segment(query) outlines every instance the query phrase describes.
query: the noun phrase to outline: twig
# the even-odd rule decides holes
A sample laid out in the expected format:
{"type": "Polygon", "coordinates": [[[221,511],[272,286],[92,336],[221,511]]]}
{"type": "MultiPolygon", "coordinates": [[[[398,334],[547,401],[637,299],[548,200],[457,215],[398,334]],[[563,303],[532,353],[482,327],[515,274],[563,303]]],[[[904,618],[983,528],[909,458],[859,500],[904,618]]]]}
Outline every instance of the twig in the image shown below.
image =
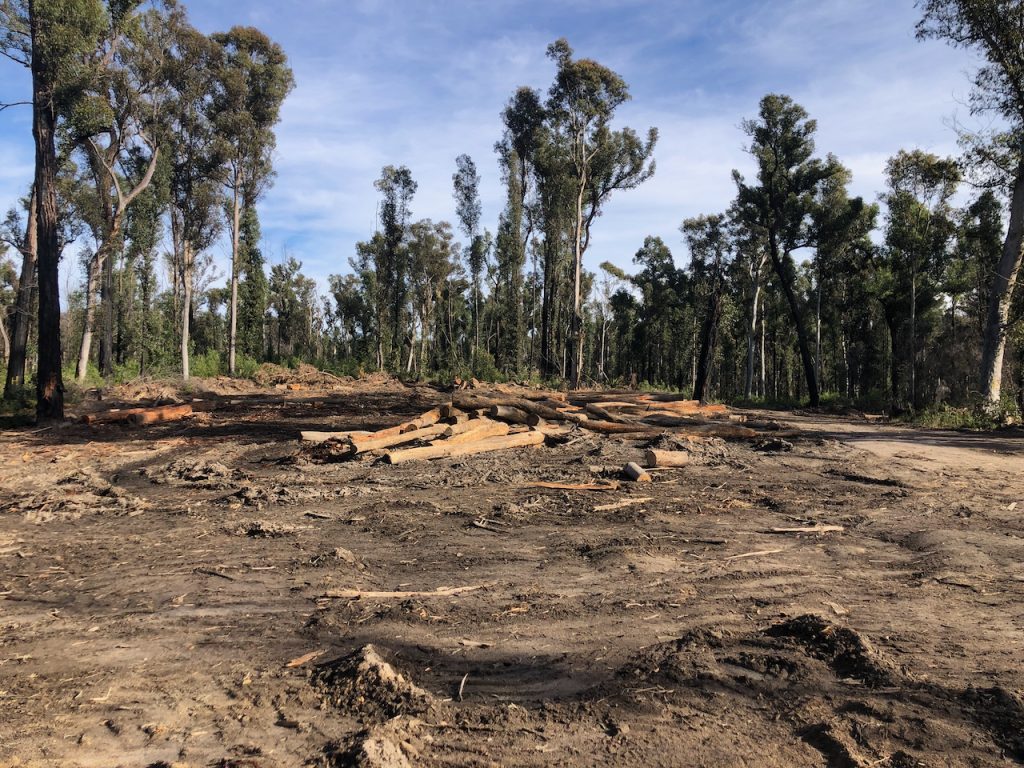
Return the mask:
{"type": "Polygon", "coordinates": [[[758,556],[780,553],[786,550],[783,549],[774,549],[770,550],[764,550],[749,552],[724,558],[727,561],[741,559],[758,556]]]}
{"type": "Polygon", "coordinates": [[[457,696],[459,702],[463,701],[463,693],[465,684],[469,675],[468,671],[463,677],[460,683],[457,696]]]}
{"type": "Polygon", "coordinates": [[[288,662],[285,666],[287,668],[296,668],[323,655],[327,652],[326,649],[318,649],[295,658],[288,662]]]}
{"type": "Polygon", "coordinates": [[[229,575],[209,568],[197,568],[193,570],[195,573],[208,575],[217,577],[231,581],[235,581],[235,577],[229,575]]]}
{"type": "Polygon", "coordinates": [[[622,500],[622,501],[597,506],[593,508],[593,512],[599,512],[615,510],[635,505],[643,504],[651,500],[651,497],[642,497],[638,498],[622,500]]]}
{"type": "Polygon", "coordinates": [[[485,584],[471,586],[457,587],[439,587],[433,591],[366,591],[353,589],[332,591],[324,594],[322,598],[360,599],[380,599],[391,598],[404,599],[414,597],[443,597],[454,596],[482,589],[491,585],[485,584]]]}

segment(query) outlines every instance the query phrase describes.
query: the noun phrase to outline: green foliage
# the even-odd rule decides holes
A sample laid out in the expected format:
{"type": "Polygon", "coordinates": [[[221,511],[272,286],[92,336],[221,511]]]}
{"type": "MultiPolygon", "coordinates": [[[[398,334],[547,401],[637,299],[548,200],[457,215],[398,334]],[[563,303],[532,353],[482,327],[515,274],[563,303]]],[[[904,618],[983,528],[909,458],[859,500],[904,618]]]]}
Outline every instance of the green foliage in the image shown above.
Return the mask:
{"type": "Polygon", "coordinates": [[[200,354],[193,355],[190,360],[191,375],[201,378],[209,378],[222,375],[226,372],[226,366],[221,354],[215,350],[212,349],[200,354]]]}

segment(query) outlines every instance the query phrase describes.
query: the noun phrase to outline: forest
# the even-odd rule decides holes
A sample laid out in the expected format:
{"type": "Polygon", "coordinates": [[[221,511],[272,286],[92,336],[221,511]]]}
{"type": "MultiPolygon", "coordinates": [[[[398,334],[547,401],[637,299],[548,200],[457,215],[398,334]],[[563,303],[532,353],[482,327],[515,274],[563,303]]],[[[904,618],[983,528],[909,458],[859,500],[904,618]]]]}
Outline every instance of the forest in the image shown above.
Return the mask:
{"type": "Polygon", "coordinates": [[[653,236],[637,243],[628,270],[609,262],[588,269],[588,248],[603,235],[601,215],[611,200],[640,186],[655,173],[659,128],[619,126],[615,113],[631,96],[623,77],[559,39],[547,48],[554,81],[525,84],[507,97],[490,158],[452,157],[452,221],[416,219],[416,170],[388,164],[365,190],[379,199],[377,224],[322,286],[306,275],[296,254],[270,264],[261,235],[258,204],[275,177],[275,126],[295,83],[286,52],[262,30],[241,26],[206,36],[190,24],[185,7],[173,0],[4,0],[0,7],[0,52],[26,69],[24,101],[4,109],[32,109],[36,171],[1,225],[0,318],[6,401],[35,404],[40,420],[62,418],[65,389],[139,377],[250,376],[264,361],[293,366],[303,361],[340,374],[380,371],[418,380],[470,379],[671,388],[699,400],[796,404],[843,403],[890,413],[917,413],[951,403],[1011,419],[1024,401],[1024,294],[1018,289],[1024,209],[1024,64],[1018,6],[936,0],[922,3],[917,37],[942,39],[982,54],[969,106],[994,128],[961,136],[962,155],[946,158],[909,146],[888,158],[884,187],[873,200],[852,196],[844,161],[816,143],[816,119],[788,95],[770,93],[738,119],[738,135],[757,171],[748,177],[732,170],[736,196],[727,209],[680,219],[678,245],[653,236]],[[498,221],[482,221],[480,173],[499,173],[507,197],[498,221]],[[61,260],[72,262],[77,289],[62,297],[57,274],[61,260]],[[217,241],[231,244],[226,275],[211,254],[217,241]]]}

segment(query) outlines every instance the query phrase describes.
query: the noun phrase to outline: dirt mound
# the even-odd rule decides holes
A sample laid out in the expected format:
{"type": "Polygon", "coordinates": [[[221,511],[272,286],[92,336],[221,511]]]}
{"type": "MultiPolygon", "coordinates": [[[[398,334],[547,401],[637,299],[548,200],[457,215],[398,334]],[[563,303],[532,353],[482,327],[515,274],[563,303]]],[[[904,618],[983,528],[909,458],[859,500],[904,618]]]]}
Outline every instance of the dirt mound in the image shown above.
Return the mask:
{"type": "Polygon", "coordinates": [[[991,733],[995,742],[1018,760],[1024,760],[1024,696],[997,686],[983,689],[969,688],[961,697],[963,702],[969,709],[975,721],[991,733]]]}
{"type": "Polygon", "coordinates": [[[14,498],[11,502],[0,507],[0,511],[19,513],[29,522],[39,524],[75,520],[89,514],[109,514],[132,515],[140,514],[150,506],[147,502],[116,486],[91,469],[85,468],[69,474],[57,480],[55,485],[37,493],[23,494],[14,498]]]}
{"type": "Polygon", "coordinates": [[[326,766],[331,768],[410,768],[419,761],[424,740],[420,734],[420,720],[397,717],[382,725],[377,725],[360,732],[345,742],[328,746],[326,766]]]}
{"type": "Polygon", "coordinates": [[[440,704],[431,693],[417,686],[383,659],[373,645],[367,645],[352,654],[319,667],[314,674],[313,683],[323,695],[325,701],[335,708],[361,719],[380,721],[403,715],[424,714],[438,709],[440,704]]]}
{"type": "Polygon", "coordinates": [[[173,382],[144,380],[144,379],[118,385],[102,391],[102,399],[129,402],[143,402],[154,406],[176,404],[185,402],[178,388],[173,382]]]}
{"type": "Polygon", "coordinates": [[[880,686],[890,684],[897,673],[896,665],[873,648],[868,640],[853,630],[835,625],[816,615],[803,615],[770,627],[764,634],[768,637],[781,638],[795,642],[811,656],[825,662],[841,677],[855,679],[871,686],[880,686]]]}
{"type": "Polygon", "coordinates": [[[244,480],[247,476],[239,470],[229,468],[222,463],[199,459],[181,458],[159,468],[149,468],[141,470],[141,474],[158,484],[168,484],[180,486],[213,490],[219,490],[235,488],[238,482],[244,480]]]}

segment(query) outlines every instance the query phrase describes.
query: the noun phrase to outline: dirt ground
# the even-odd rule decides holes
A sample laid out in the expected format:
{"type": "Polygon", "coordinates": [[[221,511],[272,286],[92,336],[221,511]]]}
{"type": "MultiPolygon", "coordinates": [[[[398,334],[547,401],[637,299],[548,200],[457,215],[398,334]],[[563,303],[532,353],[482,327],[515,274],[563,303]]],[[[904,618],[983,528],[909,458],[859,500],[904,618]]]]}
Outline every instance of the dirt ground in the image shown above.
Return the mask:
{"type": "Polygon", "coordinates": [[[690,467],[656,472],[653,484],[624,484],[616,491],[568,491],[529,487],[535,481],[585,482],[612,476],[650,442],[578,433],[564,445],[397,466],[366,460],[324,464],[297,440],[300,429],[383,428],[444,401],[444,393],[382,381],[313,391],[205,394],[211,408],[192,420],[152,427],[108,425],[0,432],[0,765],[5,766],[669,766],[986,766],[1024,763],[1024,437],[1021,432],[974,434],[899,429],[859,419],[773,413],[804,434],[780,446],[714,442],[696,447],[690,467]],[[815,526],[842,526],[825,534],[772,530],[815,526]],[[421,593],[350,597],[345,590],[421,593]]]}

